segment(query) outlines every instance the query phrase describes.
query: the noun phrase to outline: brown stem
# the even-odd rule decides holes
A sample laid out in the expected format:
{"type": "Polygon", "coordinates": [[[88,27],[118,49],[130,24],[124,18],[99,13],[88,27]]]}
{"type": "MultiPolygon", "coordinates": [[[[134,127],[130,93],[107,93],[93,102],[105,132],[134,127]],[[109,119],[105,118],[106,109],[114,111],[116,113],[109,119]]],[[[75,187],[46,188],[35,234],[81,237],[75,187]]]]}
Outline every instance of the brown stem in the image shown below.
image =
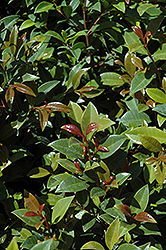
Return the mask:
{"type": "Polygon", "coordinates": [[[48,231],[50,237],[52,237],[52,235],[50,229],[51,226],[48,224],[46,216],[44,215],[43,219],[46,221],[44,222],[46,225],[46,227],[48,231]]]}
{"type": "Polygon", "coordinates": [[[105,13],[108,11],[111,6],[116,0],[113,0],[111,4],[107,7],[103,13],[101,13],[101,14],[96,20],[87,33],[89,35],[92,30],[94,27],[105,13]]]}
{"type": "MultiPolygon", "coordinates": [[[[56,10],[64,17],[64,18],[75,26],[76,29],[77,28],[78,30],[82,30],[76,25],[75,24],[75,23],[67,17],[65,16],[63,12],[59,9],[56,10]]],[[[52,2],[56,8],[58,7],[54,0],[52,2]]]]}

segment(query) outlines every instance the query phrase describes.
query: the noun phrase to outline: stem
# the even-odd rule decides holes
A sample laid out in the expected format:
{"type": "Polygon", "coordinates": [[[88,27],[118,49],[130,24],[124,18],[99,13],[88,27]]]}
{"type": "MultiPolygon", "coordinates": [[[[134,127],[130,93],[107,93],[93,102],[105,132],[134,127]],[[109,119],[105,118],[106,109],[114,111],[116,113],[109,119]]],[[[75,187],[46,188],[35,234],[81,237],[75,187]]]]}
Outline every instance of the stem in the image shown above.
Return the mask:
{"type": "MultiPolygon", "coordinates": [[[[59,9],[56,10],[64,17],[64,18],[75,26],[76,29],[77,28],[78,30],[82,30],[76,25],[75,24],[75,23],[67,17],[65,16],[63,12],[59,9]]],[[[54,0],[52,2],[56,8],[58,7],[54,0]]]]}
{"type": "MultiPolygon", "coordinates": [[[[86,15],[85,10],[83,5],[82,11],[83,9],[83,15],[84,25],[84,29],[87,30],[86,19],[86,15]]],[[[89,39],[88,35],[85,35],[86,40],[86,44],[88,48],[89,46],[89,39]]],[[[87,52],[88,53],[90,57],[90,62],[91,60],[91,54],[89,49],[87,52]]],[[[84,3],[84,5],[85,5],[85,4],[84,3]]]]}
{"type": "Polygon", "coordinates": [[[105,11],[102,13],[101,14],[96,20],[87,33],[89,35],[92,30],[94,27],[105,13],[108,12],[108,11],[111,6],[116,0],[113,0],[111,4],[107,7],[105,11]]]}

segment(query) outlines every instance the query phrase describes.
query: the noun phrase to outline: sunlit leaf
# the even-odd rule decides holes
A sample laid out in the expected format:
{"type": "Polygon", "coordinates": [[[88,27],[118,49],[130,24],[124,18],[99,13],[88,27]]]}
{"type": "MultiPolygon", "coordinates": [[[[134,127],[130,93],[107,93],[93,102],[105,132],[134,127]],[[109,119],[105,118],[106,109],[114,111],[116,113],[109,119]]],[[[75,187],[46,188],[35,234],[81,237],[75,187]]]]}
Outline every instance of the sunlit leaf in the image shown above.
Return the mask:
{"type": "Polygon", "coordinates": [[[142,212],[138,214],[133,218],[136,220],[142,222],[157,223],[155,219],[149,214],[146,212],[142,212]]]}
{"type": "Polygon", "coordinates": [[[79,128],[72,124],[67,124],[61,127],[61,128],[69,132],[70,133],[77,135],[84,138],[84,135],[82,133],[79,128]]]}
{"type": "Polygon", "coordinates": [[[131,212],[130,207],[124,204],[117,204],[116,207],[117,208],[126,216],[131,217],[131,212]]]}
{"type": "Polygon", "coordinates": [[[15,93],[12,87],[13,86],[8,86],[10,87],[6,90],[5,97],[6,103],[9,102],[12,104],[14,100],[15,93]]]}
{"type": "Polygon", "coordinates": [[[24,84],[15,83],[13,86],[15,89],[16,87],[16,90],[22,93],[36,97],[36,95],[31,88],[27,86],[24,84]]]}
{"type": "Polygon", "coordinates": [[[138,27],[136,26],[132,26],[132,28],[134,32],[137,36],[143,40],[143,34],[142,30],[138,27]]]}
{"type": "Polygon", "coordinates": [[[105,248],[99,243],[95,241],[90,241],[86,243],[85,243],[81,248],[80,250],[86,249],[93,250],[105,250],[105,248]]]}
{"type": "Polygon", "coordinates": [[[59,102],[50,102],[52,103],[48,103],[45,108],[50,109],[52,111],[57,111],[67,113],[71,111],[71,108],[70,108],[66,105],[59,102]]]}
{"type": "Polygon", "coordinates": [[[38,109],[39,115],[39,117],[40,125],[43,132],[44,130],[47,125],[49,117],[49,114],[46,110],[42,109],[38,109]]]}
{"type": "Polygon", "coordinates": [[[138,135],[140,140],[141,141],[143,146],[147,149],[153,152],[160,152],[162,150],[162,146],[159,141],[152,137],[144,135],[138,135]]]}
{"type": "Polygon", "coordinates": [[[96,123],[90,123],[87,127],[86,131],[86,135],[87,135],[91,132],[95,130],[100,127],[100,125],[96,123]]]}
{"type": "Polygon", "coordinates": [[[120,222],[118,218],[116,218],[110,225],[107,230],[105,236],[105,240],[107,247],[111,250],[112,250],[113,246],[113,245],[117,243],[119,239],[119,233],[118,235],[119,230],[120,222]]]}
{"type": "Polygon", "coordinates": [[[39,211],[39,207],[40,205],[37,199],[32,194],[27,192],[26,190],[24,193],[24,201],[28,209],[36,213],[39,211]]]}
{"type": "Polygon", "coordinates": [[[7,250],[19,250],[19,248],[17,242],[15,238],[13,238],[7,248],[7,250]]]}
{"type": "Polygon", "coordinates": [[[34,212],[30,211],[28,212],[27,212],[22,216],[27,217],[34,217],[38,216],[38,214],[34,212]]]}

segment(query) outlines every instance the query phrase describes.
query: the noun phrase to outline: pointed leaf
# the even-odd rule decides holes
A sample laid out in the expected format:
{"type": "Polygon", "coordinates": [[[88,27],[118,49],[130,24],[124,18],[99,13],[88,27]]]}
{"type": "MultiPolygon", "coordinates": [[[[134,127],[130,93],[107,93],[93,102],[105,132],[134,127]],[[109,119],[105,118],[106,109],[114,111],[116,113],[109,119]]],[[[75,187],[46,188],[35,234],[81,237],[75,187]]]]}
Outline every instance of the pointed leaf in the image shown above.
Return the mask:
{"type": "Polygon", "coordinates": [[[73,89],[77,89],[78,85],[79,86],[81,78],[90,68],[83,68],[81,69],[73,76],[72,81],[73,89]]]}
{"type": "Polygon", "coordinates": [[[54,80],[53,81],[49,81],[42,84],[38,89],[38,93],[45,93],[46,94],[54,88],[59,82],[60,81],[54,80]]]}
{"type": "Polygon", "coordinates": [[[59,241],[55,240],[52,238],[50,239],[45,240],[42,242],[40,242],[36,244],[31,248],[29,249],[34,250],[52,250],[57,249],[57,247],[59,243],[59,241]]]}
{"type": "Polygon", "coordinates": [[[138,27],[136,26],[132,26],[132,28],[134,32],[137,36],[143,40],[143,34],[142,30],[138,27]]]}
{"type": "Polygon", "coordinates": [[[153,80],[154,76],[154,74],[151,78],[147,79],[145,75],[145,73],[139,72],[139,73],[135,75],[131,83],[131,90],[130,88],[131,94],[133,94],[144,88],[153,80]]]}
{"type": "Polygon", "coordinates": [[[12,86],[15,88],[16,88],[16,90],[22,93],[36,97],[36,95],[31,88],[23,84],[16,83],[12,86]]]}
{"type": "Polygon", "coordinates": [[[27,212],[22,216],[27,217],[33,217],[40,216],[36,213],[31,211],[27,212]]]}
{"type": "Polygon", "coordinates": [[[125,243],[121,245],[120,246],[118,249],[119,250],[140,250],[140,248],[135,245],[127,243],[125,243]]]}
{"type": "Polygon", "coordinates": [[[10,35],[9,40],[10,48],[12,55],[15,55],[17,49],[17,45],[18,33],[18,29],[16,25],[15,25],[12,30],[10,35]]]}
{"type": "Polygon", "coordinates": [[[19,250],[19,248],[17,242],[15,238],[13,238],[7,248],[7,250],[19,250]]]}
{"type": "Polygon", "coordinates": [[[147,31],[144,38],[148,38],[147,37],[152,35],[151,31],[147,31]]]}
{"type": "Polygon", "coordinates": [[[13,211],[12,210],[12,214],[13,214],[23,221],[23,222],[32,227],[33,227],[37,224],[41,222],[40,218],[39,216],[33,217],[26,217],[22,216],[27,212],[29,212],[29,210],[27,209],[18,209],[13,211]]]}
{"type": "Polygon", "coordinates": [[[162,151],[162,146],[159,141],[152,137],[144,135],[138,135],[140,140],[141,141],[143,146],[150,151],[154,152],[158,152],[162,151]]]}
{"type": "Polygon", "coordinates": [[[58,162],[62,167],[73,173],[75,173],[77,169],[73,162],[67,159],[59,159],[58,162]]]}
{"type": "Polygon", "coordinates": [[[84,136],[80,130],[79,128],[72,124],[67,124],[61,127],[61,128],[71,133],[79,136],[84,138],[84,136]]]}
{"type": "Polygon", "coordinates": [[[52,111],[57,111],[67,113],[71,111],[71,108],[70,108],[66,105],[59,102],[50,102],[52,103],[48,103],[46,107],[47,108],[51,110],[52,111]]]}
{"type": "Polygon", "coordinates": [[[166,103],[166,94],[164,92],[157,88],[147,88],[146,91],[149,97],[155,101],[155,102],[162,103],[166,103]]]}
{"type": "Polygon", "coordinates": [[[135,66],[141,69],[145,68],[143,66],[142,60],[134,54],[132,54],[131,61],[135,66]]]}
{"type": "Polygon", "coordinates": [[[154,173],[156,180],[159,184],[161,187],[166,177],[166,164],[162,163],[162,164],[160,163],[159,165],[158,163],[154,169],[154,173]]]}
{"type": "Polygon", "coordinates": [[[26,190],[24,193],[24,201],[28,209],[36,213],[39,211],[39,207],[40,205],[37,199],[32,194],[27,192],[26,190]]]}
{"type": "Polygon", "coordinates": [[[112,250],[113,246],[113,245],[117,243],[119,239],[119,234],[118,234],[120,223],[118,218],[116,219],[111,223],[106,232],[105,236],[105,240],[106,244],[109,249],[110,250],[112,250]]]}
{"type": "Polygon", "coordinates": [[[81,124],[81,119],[83,112],[82,108],[76,103],[74,102],[70,101],[68,106],[71,108],[71,112],[69,113],[68,114],[69,117],[78,123],[81,124]]]}
{"type": "Polygon", "coordinates": [[[53,6],[53,4],[45,1],[43,1],[39,3],[35,9],[34,13],[37,13],[46,12],[52,8],[53,6]]]}
{"type": "Polygon", "coordinates": [[[125,216],[130,217],[131,217],[131,212],[130,207],[124,204],[118,204],[114,206],[119,209],[125,216]]]}
{"type": "Polygon", "coordinates": [[[114,86],[121,86],[125,83],[124,82],[120,77],[122,76],[114,72],[107,72],[105,73],[100,74],[101,79],[103,83],[103,85],[114,86]]]}
{"type": "Polygon", "coordinates": [[[28,174],[29,177],[32,178],[40,178],[50,175],[50,173],[47,169],[39,167],[37,168],[35,168],[31,170],[28,174]]]}
{"type": "Polygon", "coordinates": [[[87,249],[92,250],[105,250],[105,248],[99,243],[95,241],[90,241],[86,243],[81,247],[81,249],[80,250],[86,249],[87,250],[87,249]]]}
{"type": "Polygon", "coordinates": [[[55,38],[56,39],[62,41],[60,42],[64,42],[64,40],[57,32],[50,30],[48,31],[44,34],[46,36],[50,36],[55,38]]]}
{"type": "Polygon", "coordinates": [[[157,223],[155,219],[149,214],[146,212],[142,212],[138,214],[133,218],[136,220],[142,222],[157,223]]]}
{"type": "Polygon", "coordinates": [[[39,113],[39,117],[40,125],[43,132],[44,130],[47,125],[49,117],[49,114],[46,110],[42,109],[38,109],[39,113]]]}
{"type": "Polygon", "coordinates": [[[52,216],[52,223],[56,224],[57,223],[63,218],[67,211],[71,203],[75,196],[69,196],[71,197],[66,197],[61,199],[57,201],[53,209],[52,216]]]}
{"type": "Polygon", "coordinates": [[[20,30],[26,29],[33,26],[34,25],[36,24],[30,19],[28,19],[24,21],[21,25],[19,29],[20,30]]]}
{"type": "Polygon", "coordinates": [[[136,70],[136,66],[132,63],[131,58],[132,60],[132,54],[128,52],[129,53],[126,53],[124,60],[124,65],[127,72],[131,77],[133,77],[136,70]]]}
{"type": "Polygon", "coordinates": [[[6,91],[5,96],[6,104],[8,101],[12,104],[14,100],[15,93],[12,87],[13,86],[9,86],[9,87],[6,91]]]}
{"type": "Polygon", "coordinates": [[[91,132],[95,130],[100,127],[100,125],[96,123],[90,123],[87,128],[86,131],[86,135],[87,135],[91,132]]]}
{"type": "Polygon", "coordinates": [[[149,200],[149,191],[148,184],[144,186],[138,190],[134,196],[134,197],[131,202],[131,204],[132,204],[130,208],[131,208],[131,213],[135,213],[138,214],[140,212],[144,212],[148,204],[149,200]]]}

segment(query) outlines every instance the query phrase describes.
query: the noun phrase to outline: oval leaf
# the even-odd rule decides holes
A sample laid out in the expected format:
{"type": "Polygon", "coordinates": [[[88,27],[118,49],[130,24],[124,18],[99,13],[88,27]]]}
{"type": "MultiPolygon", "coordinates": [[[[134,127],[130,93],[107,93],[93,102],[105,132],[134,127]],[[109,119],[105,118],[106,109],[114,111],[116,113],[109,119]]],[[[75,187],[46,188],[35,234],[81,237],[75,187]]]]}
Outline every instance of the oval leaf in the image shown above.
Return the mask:
{"type": "Polygon", "coordinates": [[[142,212],[138,214],[133,218],[136,220],[142,222],[157,223],[155,219],[149,214],[146,212],[142,212]]]}
{"type": "Polygon", "coordinates": [[[30,211],[28,212],[27,212],[22,216],[27,217],[34,217],[38,216],[38,214],[34,212],[30,211]]]}
{"type": "Polygon", "coordinates": [[[59,102],[50,102],[52,103],[48,103],[46,106],[46,108],[47,108],[53,111],[57,111],[67,113],[71,111],[71,108],[70,108],[66,105],[59,102]]]}
{"type": "Polygon", "coordinates": [[[143,146],[150,151],[154,152],[158,152],[162,151],[162,146],[159,141],[152,137],[144,135],[138,135],[140,140],[141,141],[143,146]]]}
{"type": "Polygon", "coordinates": [[[12,87],[10,85],[9,87],[6,91],[5,96],[6,104],[8,101],[12,104],[14,100],[15,93],[12,87]]]}
{"type": "Polygon", "coordinates": [[[93,250],[97,250],[95,249],[100,250],[105,250],[105,248],[99,243],[95,241],[90,241],[86,243],[81,247],[81,250],[86,249],[93,250]]]}
{"type": "Polygon", "coordinates": [[[53,7],[53,4],[50,3],[45,1],[43,1],[39,3],[36,8],[34,12],[35,13],[47,12],[47,11],[53,7]]]}
{"type": "Polygon", "coordinates": [[[117,243],[119,239],[119,234],[118,234],[120,223],[118,218],[116,218],[110,225],[107,230],[106,234],[105,235],[105,241],[107,246],[110,250],[114,247],[112,246],[117,243]]]}
{"type": "Polygon", "coordinates": [[[31,88],[23,84],[16,83],[12,86],[15,88],[16,88],[16,90],[22,93],[36,97],[36,95],[31,88]]]}
{"type": "Polygon", "coordinates": [[[132,26],[132,28],[134,32],[137,36],[143,40],[143,33],[141,29],[137,26],[132,26]]]}
{"type": "Polygon", "coordinates": [[[48,122],[49,116],[48,112],[46,110],[38,109],[39,113],[39,117],[40,125],[43,132],[45,128],[46,127],[48,122]]]}
{"type": "Polygon", "coordinates": [[[84,138],[84,136],[80,130],[79,129],[79,128],[72,124],[67,124],[61,127],[61,128],[71,133],[79,136],[84,138]]]}
{"type": "Polygon", "coordinates": [[[26,190],[24,193],[25,198],[24,196],[24,201],[28,209],[36,213],[39,211],[39,207],[40,205],[38,201],[32,194],[27,192],[26,190]]]}
{"type": "Polygon", "coordinates": [[[124,204],[117,204],[116,207],[117,208],[126,216],[131,217],[131,212],[130,207],[124,204]]]}

